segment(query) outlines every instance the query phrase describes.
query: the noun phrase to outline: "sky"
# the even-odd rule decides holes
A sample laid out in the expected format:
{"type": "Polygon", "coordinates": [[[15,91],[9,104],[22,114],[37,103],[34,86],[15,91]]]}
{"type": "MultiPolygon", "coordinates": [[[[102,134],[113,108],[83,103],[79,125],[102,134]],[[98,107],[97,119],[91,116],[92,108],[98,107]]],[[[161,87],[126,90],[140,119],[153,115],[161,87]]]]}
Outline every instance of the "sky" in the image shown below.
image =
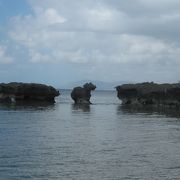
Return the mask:
{"type": "Polygon", "coordinates": [[[44,83],[60,87],[70,83],[85,80],[112,82],[139,82],[152,81],[161,83],[166,82],[178,82],[180,79],[180,0],[77,0],[0,0],[0,82],[11,82],[15,81],[22,82],[29,82],[44,83]]]}

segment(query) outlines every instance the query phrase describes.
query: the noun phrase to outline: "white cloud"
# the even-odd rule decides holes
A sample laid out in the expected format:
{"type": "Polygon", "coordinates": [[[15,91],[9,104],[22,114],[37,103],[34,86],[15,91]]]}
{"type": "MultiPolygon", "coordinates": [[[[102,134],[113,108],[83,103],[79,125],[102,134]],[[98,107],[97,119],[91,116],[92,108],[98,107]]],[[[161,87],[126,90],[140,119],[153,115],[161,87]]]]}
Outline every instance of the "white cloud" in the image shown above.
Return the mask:
{"type": "Polygon", "coordinates": [[[52,61],[50,56],[46,54],[41,54],[40,52],[32,50],[29,50],[30,62],[35,63],[39,63],[44,62],[42,63],[51,62],[52,61]]]}
{"type": "Polygon", "coordinates": [[[157,68],[164,73],[171,68],[179,68],[180,64],[179,60],[180,54],[180,40],[176,35],[180,29],[179,1],[175,0],[170,1],[162,0],[133,0],[119,1],[99,0],[98,2],[94,0],[81,0],[77,1],[69,0],[29,0],[33,10],[34,14],[23,16],[18,16],[11,19],[11,28],[9,31],[9,35],[16,43],[21,45],[27,50],[29,61],[33,63],[52,63],[65,62],[69,64],[87,65],[92,73],[100,74],[100,71],[105,74],[102,68],[112,69],[112,74],[119,74],[117,67],[125,67],[127,68],[136,65],[143,69],[144,67],[151,68],[151,74],[157,74],[157,68]],[[162,71],[162,65],[164,68],[162,71]]]}
{"type": "Polygon", "coordinates": [[[108,27],[108,29],[112,26],[114,26],[114,23],[116,19],[114,18],[116,18],[114,12],[110,9],[103,7],[97,7],[99,8],[87,9],[85,10],[84,14],[85,20],[87,23],[87,25],[90,29],[95,30],[106,30],[108,27]]]}
{"type": "Polygon", "coordinates": [[[0,46],[0,64],[9,64],[13,63],[13,58],[8,55],[7,55],[6,51],[6,47],[4,46],[0,46]]]}
{"type": "Polygon", "coordinates": [[[36,21],[37,21],[36,23],[43,25],[48,25],[46,26],[50,25],[59,24],[66,22],[66,18],[65,18],[59,14],[57,10],[53,8],[41,9],[43,8],[36,8],[36,21]]]}
{"type": "MultiPolygon", "coordinates": [[[[30,54],[30,61],[35,63],[36,62],[51,62],[66,61],[70,63],[85,63],[94,64],[106,62],[107,63],[148,63],[159,63],[166,60],[170,58],[170,62],[177,62],[177,59],[180,54],[180,48],[174,43],[151,37],[139,35],[108,33],[105,29],[105,33],[93,31],[92,32],[75,30],[72,26],[72,31],[65,31],[58,27],[46,28],[45,29],[44,25],[40,26],[38,19],[43,19],[38,17],[31,19],[31,24],[26,18],[17,21],[17,18],[14,22],[15,26],[14,30],[10,32],[10,36],[17,42],[25,46],[28,50],[30,54]],[[23,25],[27,24],[27,26],[23,25]]],[[[90,28],[94,28],[99,25],[102,29],[106,25],[106,21],[113,21],[112,15],[109,11],[102,9],[103,12],[94,10],[87,12],[91,14],[88,20],[92,18],[91,22],[95,19],[93,24],[90,28]],[[99,20],[102,23],[98,23],[99,20]],[[100,16],[96,18],[96,16],[100,16]]]]}

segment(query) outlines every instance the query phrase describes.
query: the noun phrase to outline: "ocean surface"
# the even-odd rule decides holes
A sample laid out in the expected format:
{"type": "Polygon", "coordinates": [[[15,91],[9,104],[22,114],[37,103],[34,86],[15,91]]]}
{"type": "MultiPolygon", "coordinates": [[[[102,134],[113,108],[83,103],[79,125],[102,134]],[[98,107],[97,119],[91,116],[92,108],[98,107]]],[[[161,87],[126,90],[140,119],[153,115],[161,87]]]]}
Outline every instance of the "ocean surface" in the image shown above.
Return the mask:
{"type": "Polygon", "coordinates": [[[55,105],[41,104],[0,105],[0,180],[24,180],[28,179],[33,180],[122,180],[180,180],[180,116],[178,111],[167,109],[156,110],[147,108],[143,109],[125,107],[121,106],[120,101],[116,96],[116,91],[97,91],[93,92],[91,101],[94,103],[89,106],[74,106],[70,96],[70,91],[61,91],[61,96],[57,98],[55,105]]]}

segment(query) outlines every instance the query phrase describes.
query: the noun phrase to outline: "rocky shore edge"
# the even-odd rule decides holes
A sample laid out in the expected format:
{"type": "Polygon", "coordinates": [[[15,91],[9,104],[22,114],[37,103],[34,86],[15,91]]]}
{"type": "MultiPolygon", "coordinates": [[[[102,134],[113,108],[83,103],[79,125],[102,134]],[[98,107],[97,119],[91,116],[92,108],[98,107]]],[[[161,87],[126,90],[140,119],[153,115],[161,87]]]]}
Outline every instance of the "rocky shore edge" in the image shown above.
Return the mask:
{"type": "Polygon", "coordinates": [[[148,105],[155,106],[160,106],[175,107],[179,108],[180,106],[180,83],[172,84],[159,84],[151,82],[152,83],[147,82],[146,83],[128,84],[124,84],[116,87],[117,93],[117,97],[121,100],[123,105],[137,105],[144,106],[148,105]]]}
{"type": "Polygon", "coordinates": [[[46,102],[55,102],[55,97],[60,95],[59,91],[54,88],[55,87],[44,85],[46,84],[28,83],[12,82],[10,83],[0,83],[0,102],[18,102],[22,101],[27,102],[31,101],[46,102]]]}
{"type": "MultiPolygon", "coordinates": [[[[143,83],[131,84],[126,84],[120,85],[116,87],[117,93],[117,97],[122,101],[122,105],[127,105],[144,106],[142,107],[149,106],[160,106],[173,107],[180,108],[180,83],[168,84],[169,83],[163,84],[159,84],[151,82],[147,82],[143,83]]],[[[33,101],[40,102],[55,102],[55,97],[59,96],[60,92],[53,87],[44,84],[30,83],[13,82],[9,83],[0,83],[0,103],[8,102],[12,103],[19,102],[29,102],[33,101]]],[[[85,83],[82,88],[79,86],[74,88],[71,93],[71,97],[74,101],[75,104],[91,104],[90,100],[91,96],[91,91],[95,91],[96,87],[93,83],[85,83]]]]}

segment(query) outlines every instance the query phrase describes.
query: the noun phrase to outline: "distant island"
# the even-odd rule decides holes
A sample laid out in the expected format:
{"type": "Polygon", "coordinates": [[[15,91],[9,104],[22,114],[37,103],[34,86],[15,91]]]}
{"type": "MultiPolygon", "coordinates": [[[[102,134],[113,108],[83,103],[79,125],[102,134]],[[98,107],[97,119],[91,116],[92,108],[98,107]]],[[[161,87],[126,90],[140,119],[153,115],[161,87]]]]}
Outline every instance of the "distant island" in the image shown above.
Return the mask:
{"type": "Polygon", "coordinates": [[[116,87],[117,93],[118,98],[122,100],[122,104],[127,105],[144,105],[142,106],[149,105],[159,106],[178,107],[179,109],[180,105],[180,83],[172,84],[158,84],[151,82],[152,83],[146,82],[145,83],[131,84],[127,84],[121,85],[116,87]]]}

